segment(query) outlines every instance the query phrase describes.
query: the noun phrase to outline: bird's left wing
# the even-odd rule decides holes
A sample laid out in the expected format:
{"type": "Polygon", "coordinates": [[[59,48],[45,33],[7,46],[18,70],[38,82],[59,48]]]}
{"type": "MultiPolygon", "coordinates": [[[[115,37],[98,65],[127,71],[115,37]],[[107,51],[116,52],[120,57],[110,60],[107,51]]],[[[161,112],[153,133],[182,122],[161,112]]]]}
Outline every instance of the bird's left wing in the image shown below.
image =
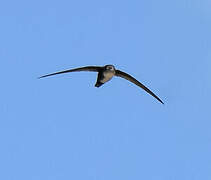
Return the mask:
{"type": "Polygon", "coordinates": [[[60,74],[72,72],[82,71],[86,71],[99,72],[99,70],[102,68],[99,66],[85,66],[87,67],[83,67],[72,69],[67,70],[53,73],[45,75],[44,75],[38,78],[42,78],[55,75],[60,74]]]}
{"type": "Polygon", "coordinates": [[[143,89],[155,98],[160,102],[163,104],[164,104],[162,100],[158,97],[150,90],[145,86],[133,77],[130,75],[126,73],[119,70],[116,70],[115,76],[121,77],[125,79],[130,81],[131,82],[135,84],[143,89]]]}

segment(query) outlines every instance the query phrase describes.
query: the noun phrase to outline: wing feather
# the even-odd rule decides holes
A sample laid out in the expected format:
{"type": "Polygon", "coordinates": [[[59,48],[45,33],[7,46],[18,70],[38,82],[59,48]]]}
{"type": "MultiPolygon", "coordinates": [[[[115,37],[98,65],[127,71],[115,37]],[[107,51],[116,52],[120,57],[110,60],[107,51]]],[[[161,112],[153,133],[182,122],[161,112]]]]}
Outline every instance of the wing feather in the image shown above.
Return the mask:
{"type": "Polygon", "coordinates": [[[60,74],[72,72],[86,71],[99,72],[99,70],[102,68],[98,66],[85,66],[87,67],[83,67],[72,69],[67,70],[53,73],[45,75],[44,75],[38,78],[42,78],[55,75],[60,74]]]}
{"type": "Polygon", "coordinates": [[[143,89],[148,93],[158,100],[160,102],[163,104],[164,104],[162,100],[158,97],[149,89],[133,77],[130,75],[126,73],[119,70],[116,70],[115,76],[117,76],[125,79],[135,84],[143,89]]]}

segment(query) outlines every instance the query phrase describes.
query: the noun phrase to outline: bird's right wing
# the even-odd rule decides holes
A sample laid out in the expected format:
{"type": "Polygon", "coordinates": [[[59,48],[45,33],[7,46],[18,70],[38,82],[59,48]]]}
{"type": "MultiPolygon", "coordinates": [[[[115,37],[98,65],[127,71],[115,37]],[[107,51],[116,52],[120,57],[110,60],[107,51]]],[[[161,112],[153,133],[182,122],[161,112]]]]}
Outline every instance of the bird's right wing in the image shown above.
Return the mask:
{"type": "Polygon", "coordinates": [[[100,66],[85,66],[87,67],[83,67],[72,69],[67,70],[53,73],[45,75],[44,75],[38,78],[42,78],[55,75],[60,74],[72,72],[82,71],[86,71],[99,72],[101,68],[100,66]]]}

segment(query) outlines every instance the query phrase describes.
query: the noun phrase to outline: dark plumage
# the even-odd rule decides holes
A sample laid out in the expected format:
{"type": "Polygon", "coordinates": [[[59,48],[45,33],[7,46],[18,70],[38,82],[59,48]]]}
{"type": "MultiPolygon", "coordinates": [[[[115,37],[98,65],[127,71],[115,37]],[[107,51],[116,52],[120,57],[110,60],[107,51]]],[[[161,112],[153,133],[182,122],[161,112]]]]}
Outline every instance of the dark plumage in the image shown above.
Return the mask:
{"type": "Polygon", "coordinates": [[[119,70],[116,70],[114,66],[112,65],[107,65],[103,66],[89,66],[72,69],[58,72],[50,74],[45,75],[38,78],[42,78],[54,75],[65,73],[81,71],[85,71],[98,72],[98,75],[97,80],[95,86],[95,87],[99,87],[105,83],[112,79],[113,76],[115,76],[123,78],[130,81],[131,82],[135,84],[143,89],[148,93],[158,100],[160,102],[163,104],[164,104],[162,100],[158,97],[150,90],[145,86],[133,77],[130,75],[126,73],[119,70]]]}

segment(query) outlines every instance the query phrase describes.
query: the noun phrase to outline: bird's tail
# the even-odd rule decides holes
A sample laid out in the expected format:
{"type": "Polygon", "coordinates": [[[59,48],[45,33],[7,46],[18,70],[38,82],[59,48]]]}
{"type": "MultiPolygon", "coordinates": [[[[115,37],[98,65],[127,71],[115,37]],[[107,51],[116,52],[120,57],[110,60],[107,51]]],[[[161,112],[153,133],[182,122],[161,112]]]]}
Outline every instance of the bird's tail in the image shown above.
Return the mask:
{"type": "Polygon", "coordinates": [[[97,82],[96,81],[95,87],[98,87],[99,89],[100,86],[104,84],[105,83],[97,82]]]}

